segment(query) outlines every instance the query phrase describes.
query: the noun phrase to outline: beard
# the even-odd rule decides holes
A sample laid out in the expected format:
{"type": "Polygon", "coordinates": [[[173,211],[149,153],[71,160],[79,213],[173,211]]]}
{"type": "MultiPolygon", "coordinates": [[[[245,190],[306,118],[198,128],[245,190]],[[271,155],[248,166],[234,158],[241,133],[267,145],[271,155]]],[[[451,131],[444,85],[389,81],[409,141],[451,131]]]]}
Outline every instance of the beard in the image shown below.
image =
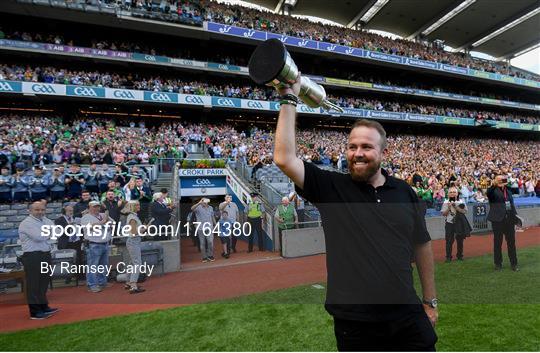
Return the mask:
{"type": "Polygon", "coordinates": [[[364,159],[354,159],[348,162],[348,168],[351,176],[354,181],[361,182],[366,182],[370,180],[370,178],[374,176],[380,168],[382,160],[371,160],[371,161],[364,159]],[[362,171],[355,170],[354,162],[364,162],[366,163],[362,171]]]}

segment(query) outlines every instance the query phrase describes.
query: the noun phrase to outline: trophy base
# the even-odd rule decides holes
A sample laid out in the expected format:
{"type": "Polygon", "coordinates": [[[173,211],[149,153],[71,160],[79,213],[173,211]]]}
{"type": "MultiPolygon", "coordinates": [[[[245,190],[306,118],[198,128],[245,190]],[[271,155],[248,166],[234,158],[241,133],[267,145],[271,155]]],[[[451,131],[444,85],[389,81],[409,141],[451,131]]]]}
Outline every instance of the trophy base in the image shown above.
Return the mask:
{"type": "Polygon", "coordinates": [[[277,39],[269,39],[258,46],[252,54],[248,65],[250,78],[256,83],[265,85],[271,82],[280,74],[284,67],[286,62],[287,52],[283,43],[277,39]]]}

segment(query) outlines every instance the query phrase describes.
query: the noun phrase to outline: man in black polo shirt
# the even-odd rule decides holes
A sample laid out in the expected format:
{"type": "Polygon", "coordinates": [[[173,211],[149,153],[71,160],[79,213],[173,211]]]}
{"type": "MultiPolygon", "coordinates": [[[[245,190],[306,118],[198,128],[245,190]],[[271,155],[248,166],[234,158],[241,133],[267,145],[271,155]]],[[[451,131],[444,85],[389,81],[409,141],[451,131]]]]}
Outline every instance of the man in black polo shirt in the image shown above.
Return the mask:
{"type": "Polygon", "coordinates": [[[355,123],[351,131],[347,148],[347,158],[350,174],[344,174],[322,170],[310,163],[304,162],[296,156],[295,135],[295,123],[297,96],[300,88],[298,81],[290,88],[280,89],[282,100],[275,138],[274,162],[294,181],[299,194],[316,205],[320,212],[325,235],[327,263],[327,288],[326,309],[334,318],[336,339],[339,351],[434,351],[437,338],[434,327],[438,317],[431,244],[417,196],[408,183],[389,176],[380,166],[386,151],[386,134],[382,126],[375,121],[361,120],[355,123]],[[422,286],[423,304],[414,290],[411,262],[415,260],[422,286]]]}

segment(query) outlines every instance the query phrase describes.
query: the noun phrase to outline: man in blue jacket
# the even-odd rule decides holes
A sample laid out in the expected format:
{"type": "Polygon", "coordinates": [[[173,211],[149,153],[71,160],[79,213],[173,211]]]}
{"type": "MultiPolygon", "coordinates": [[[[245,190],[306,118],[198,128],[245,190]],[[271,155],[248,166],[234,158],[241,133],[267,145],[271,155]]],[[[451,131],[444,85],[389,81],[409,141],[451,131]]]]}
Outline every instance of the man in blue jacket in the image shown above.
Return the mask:
{"type": "Polygon", "coordinates": [[[29,183],[28,176],[25,176],[23,169],[17,167],[16,173],[12,178],[11,184],[13,185],[12,190],[13,196],[13,200],[17,202],[21,202],[28,201],[29,197],[29,187],[28,189],[29,183]]]}
{"type": "Polygon", "coordinates": [[[38,201],[47,198],[48,194],[48,181],[46,177],[43,172],[42,168],[39,166],[35,166],[34,169],[33,174],[29,176],[28,181],[29,179],[29,185],[31,196],[32,201],[38,201]]]}
{"type": "Polygon", "coordinates": [[[0,202],[3,203],[10,203],[12,200],[12,178],[9,172],[9,168],[5,167],[1,167],[0,180],[0,202]]]}

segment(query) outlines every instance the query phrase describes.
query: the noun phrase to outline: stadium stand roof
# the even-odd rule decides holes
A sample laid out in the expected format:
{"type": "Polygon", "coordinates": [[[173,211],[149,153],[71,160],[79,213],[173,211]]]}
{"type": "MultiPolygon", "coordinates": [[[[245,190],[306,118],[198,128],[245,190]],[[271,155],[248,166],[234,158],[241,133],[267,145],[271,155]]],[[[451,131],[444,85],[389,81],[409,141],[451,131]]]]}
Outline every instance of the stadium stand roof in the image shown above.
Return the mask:
{"type": "Polygon", "coordinates": [[[387,31],[406,38],[420,36],[429,40],[443,40],[444,44],[459,50],[467,49],[485,53],[499,59],[509,59],[540,44],[540,5],[539,0],[365,0],[246,0],[244,1],[268,8],[277,12],[281,11],[284,6],[288,7],[293,15],[313,16],[333,21],[345,26],[352,27],[358,24],[367,29],[387,31]]]}

